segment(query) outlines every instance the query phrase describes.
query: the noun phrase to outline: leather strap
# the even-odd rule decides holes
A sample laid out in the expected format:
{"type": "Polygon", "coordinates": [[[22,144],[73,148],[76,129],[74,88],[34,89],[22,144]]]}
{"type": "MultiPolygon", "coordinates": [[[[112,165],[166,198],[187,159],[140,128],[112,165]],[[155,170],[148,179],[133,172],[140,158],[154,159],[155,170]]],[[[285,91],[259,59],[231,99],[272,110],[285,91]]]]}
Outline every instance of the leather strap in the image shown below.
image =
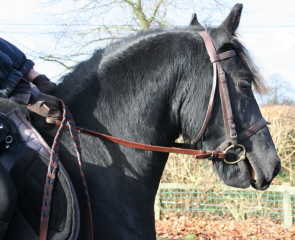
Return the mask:
{"type": "Polygon", "coordinates": [[[73,142],[76,153],[79,168],[84,187],[86,199],[87,209],[87,240],[94,240],[93,229],[93,224],[91,208],[90,199],[87,184],[84,173],[82,167],[82,156],[79,137],[77,131],[75,123],[69,110],[66,106],[63,101],[59,99],[63,109],[63,118],[59,125],[60,125],[58,130],[55,136],[51,150],[49,163],[48,166],[48,170],[44,188],[44,192],[41,211],[41,218],[39,236],[39,240],[46,240],[47,238],[50,213],[52,198],[54,187],[54,183],[56,176],[58,168],[59,156],[59,145],[65,128],[68,128],[70,133],[72,142],[73,142]]]}
{"type": "MultiPolygon", "coordinates": [[[[233,119],[233,115],[231,106],[225,73],[220,62],[220,61],[237,55],[235,51],[231,50],[217,55],[216,51],[210,36],[207,32],[203,31],[198,34],[203,38],[208,54],[213,65],[213,70],[214,74],[213,78],[213,82],[216,82],[218,78],[220,96],[222,107],[225,129],[226,129],[227,141],[221,144],[218,149],[222,150],[226,148],[231,144],[236,148],[239,142],[255,133],[267,124],[267,121],[263,118],[255,124],[240,134],[238,136],[237,134],[235,126],[233,119]]],[[[211,95],[207,112],[204,123],[200,132],[194,141],[195,143],[199,140],[203,133],[210,118],[211,114],[213,107],[212,94],[214,99],[214,95],[211,91],[211,95]]],[[[215,86],[213,85],[212,91],[215,90],[215,86]]]]}
{"type": "Polygon", "coordinates": [[[247,138],[255,133],[263,127],[269,123],[263,118],[262,119],[243,132],[239,134],[237,138],[238,142],[239,142],[247,138]]]}
{"type": "Polygon", "coordinates": [[[234,50],[230,50],[230,51],[225,52],[218,55],[219,57],[219,61],[227,59],[237,55],[235,51],[234,50]]]}
{"type": "Polygon", "coordinates": [[[216,51],[210,36],[207,32],[203,31],[198,34],[203,38],[208,54],[213,65],[214,73],[214,80],[217,77],[219,81],[219,89],[222,107],[224,123],[228,142],[232,143],[235,148],[238,144],[237,139],[237,135],[233,119],[233,115],[230,101],[226,78],[225,73],[220,62],[222,60],[236,55],[236,51],[232,50],[224,53],[220,55],[217,55],[216,51]]]}
{"type": "Polygon", "coordinates": [[[226,128],[227,139],[236,144],[231,137],[237,134],[233,131],[236,131],[227,127],[228,125],[233,126],[233,116],[231,118],[232,122],[227,123],[228,121],[228,115],[232,116],[232,112],[230,104],[229,94],[228,93],[226,79],[221,65],[219,61],[235,56],[236,52],[232,50],[217,55],[215,48],[210,37],[207,32],[199,32],[200,36],[203,38],[208,54],[213,65],[213,83],[210,97],[207,111],[203,125],[200,131],[197,136],[193,141],[193,143],[199,141],[205,130],[210,119],[213,107],[215,93],[216,89],[217,79],[220,79],[219,86],[220,94],[222,105],[224,119],[224,123],[226,128]],[[223,88],[220,87],[223,84],[223,88]]]}
{"type": "MultiPolygon", "coordinates": [[[[212,159],[217,158],[222,159],[226,157],[226,153],[221,150],[199,150],[189,149],[177,148],[180,147],[184,147],[184,143],[175,143],[175,146],[179,147],[166,147],[158,146],[143,144],[125,140],[108,135],[100,133],[90,130],[76,126],[76,130],[81,133],[95,137],[115,143],[133,148],[150,151],[156,151],[161,152],[172,153],[192,155],[197,159],[207,159],[205,158],[212,159]]],[[[263,127],[268,123],[263,117],[262,119],[240,134],[237,136],[238,141],[241,141],[255,133],[263,127]]],[[[60,125],[62,122],[56,122],[56,125],[60,125]]],[[[66,126],[67,128],[70,126],[66,126]]]]}
{"type": "MultiPolygon", "coordinates": [[[[77,131],[84,134],[89,135],[100,138],[100,139],[109,141],[115,143],[119,144],[133,148],[150,151],[153,151],[169,153],[174,153],[192,155],[196,157],[198,159],[204,159],[213,157],[222,159],[225,158],[226,154],[222,151],[212,150],[213,151],[204,150],[184,149],[178,148],[174,148],[158,146],[148,145],[125,140],[108,135],[100,133],[83,128],[76,126],[77,131]]],[[[56,122],[57,125],[60,125],[60,122],[56,122]]]]}

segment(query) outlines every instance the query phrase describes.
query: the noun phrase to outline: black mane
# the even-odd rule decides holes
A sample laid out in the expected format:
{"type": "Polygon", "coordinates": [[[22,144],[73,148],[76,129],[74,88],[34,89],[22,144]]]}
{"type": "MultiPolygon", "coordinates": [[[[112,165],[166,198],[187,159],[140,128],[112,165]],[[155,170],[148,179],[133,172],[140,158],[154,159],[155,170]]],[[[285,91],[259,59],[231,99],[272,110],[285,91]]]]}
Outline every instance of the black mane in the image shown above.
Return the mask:
{"type": "Polygon", "coordinates": [[[95,51],[92,57],[78,64],[73,71],[62,78],[57,90],[54,94],[62,98],[66,103],[68,99],[73,99],[73,95],[77,96],[89,86],[91,79],[96,78],[101,82],[103,87],[111,82],[115,86],[125,87],[125,83],[130,81],[134,84],[142,79],[144,74],[150,74],[149,79],[155,79],[159,78],[161,74],[168,74],[174,71],[173,68],[180,68],[181,65],[188,64],[192,66],[185,66],[188,69],[202,59],[207,54],[203,48],[198,49],[198,58],[191,56],[191,52],[195,50],[200,37],[197,32],[198,27],[177,27],[173,28],[156,28],[134,34],[111,43],[106,48],[95,51]],[[127,67],[131,65],[134,66],[131,72],[127,72],[127,67]],[[160,62],[166,67],[162,69],[158,68],[160,62]],[[155,69],[152,71],[148,71],[150,67],[155,69]],[[65,92],[72,96],[65,96],[65,92]],[[113,69],[117,69],[115,73],[113,69]]]}
{"type": "MultiPolygon", "coordinates": [[[[190,26],[188,27],[160,28],[149,29],[145,31],[141,31],[111,43],[104,49],[96,50],[90,58],[78,64],[71,73],[68,74],[61,79],[60,93],[60,98],[62,95],[66,102],[67,98],[63,93],[61,96],[61,93],[68,92],[78,94],[88,87],[88,79],[92,79],[94,74],[98,76],[98,71],[100,77],[105,77],[109,72],[107,71],[116,65],[123,67],[121,64],[122,59],[130,58],[130,61],[136,61],[131,57],[141,55],[145,58],[146,54],[157,53],[157,51],[162,51],[163,57],[161,60],[167,60],[166,56],[170,54],[173,49],[173,43],[169,44],[174,36],[185,42],[189,39],[195,44],[196,39],[200,39],[197,33],[199,31],[204,31],[204,29],[196,26],[190,26]],[[162,42],[167,42],[167,49],[158,49],[157,46],[162,42]],[[67,84],[68,80],[76,83],[75,85],[67,84]]],[[[262,77],[249,52],[238,39],[237,37],[231,35],[219,50],[220,52],[224,52],[224,46],[227,47],[229,45],[236,50],[240,59],[254,77],[253,82],[255,89],[259,92],[264,91],[264,86],[262,77]]],[[[190,52],[191,52],[190,46],[184,44],[182,51],[187,51],[188,62],[191,62],[190,52]]],[[[206,31],[217,31],[212,26],[206,26],[206,31]]],[[[140,71],[146,71],[146,69],[137,68],[133,73],[137,73],[137,77],[140,71]]],[[[207,53],[204,52],[198,55],[204,58],[207,53]]],[[[154,62],[159,61],[159,59],[155,58],[149,60],[154,62]]],[[[136,62],[128,62],[131,64],[136,65],[136,62]]]]}

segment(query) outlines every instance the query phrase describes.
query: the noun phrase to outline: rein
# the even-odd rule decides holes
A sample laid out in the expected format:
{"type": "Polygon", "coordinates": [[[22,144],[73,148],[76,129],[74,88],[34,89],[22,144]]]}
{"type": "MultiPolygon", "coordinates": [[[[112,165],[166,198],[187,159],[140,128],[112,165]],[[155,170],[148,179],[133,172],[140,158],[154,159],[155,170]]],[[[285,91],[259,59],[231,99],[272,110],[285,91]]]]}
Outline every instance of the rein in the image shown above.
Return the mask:
{"type": "Polygon", "coordinates": [[[63,115],[62,120],[59,124],[59,128],[55,136],[51,150],[50,154],[50,158],[48,166],[48,170],[44,188],[44,192],[41,211],[41,218],[39,236],[39,240],[46,240],[47,238],[49,220],[51,204],[54,185],[55,180],[58,168],[59,156],[58,157],[59,149],[59,145],[65,128],[69,129],[70,133],[76,152],[77,159],[83,183],[85,190],[87,209],[88,210],[87,217],[87,228],[88,240],[94,240],[93,231],[93,224],[91,210],[90,199],[87,185],[85,177],[83,172],[82,165],[82,159],[80,143],[79,137],[77,132],[75,123],[70,112],[62,100],[60,100],[61,104],[63,108],[63,115]]]}
{"type": "MultiPolygon", "coordinates": [[[[226,154],[225,155],[224,151],[218,150],[209,151],[203,150],[185,149],[170,147],[166,147],[158,146],[143,144],[125,140],[108,135],[100,133],[83,128],[77,126],[76,128],[78,132],[105,140],[122,145],[137,149],[160,152],[170,153],[174,153],[192,155],[196,157],[197,159],[201,159],[210,158],[210,159],[217,158],[225,158],[226,154]]],[[[57,122],[56,124],[58,125],[61,123],[57,122]]]]}
{"type": "MultiPolygon", "coordinates": [[[[227,150],[203,150],[187,149],[172,147],[166,147],[158,146],[143,144],[125,140],[108,135],[97,132],[77,126],[76,127],[77,132],[81,133],[95,137],[115,143],[133,148],[138,149],[150,151],[162,152],[169,153],[173,153],[191,155],[195,156],[196,159],[207,159],[211,160],[216,158],[221,159],[230,164],[232,162],[227,162],[225,158],[226,158],[227,150]]],[[[263,117],[261,120],[242,133],[237,136],[237,139],[240,141],[254,134],[261,128],[267,124],[267,122],[263,117]]],[[[175,146],[184,146],[180,143],[176,143],[175,146]]],[[[56,122],[56,125],[60,125],[62,122],[56,122]]],[[[64,126],[68,128],[70,126],[64,126]]],[[[234,147],[230,147],[229,149],[234,147]]],[[[243,145],[238,145],[241,146],[243,145]]]]}
{"type": "MultiPolygon", "coordinates": [[[[55,122],[59,127],[53,142],[48,169],[43,198],[41,218],[39,240],[47,240],[47,235],[54,181],[56,176],[59,158],[58,156],[59,146],[64,129],[68,127],[75,147],[78,162],[87,200],[88,214],[87,222],[88,232],[88,240],[93,240],[93,225],[91,212],[90,199],[85,177],[82,168],[80,141],[77,133],[81,133],[133,148],[144,150],[171,153],[194,155],[198,159],[221,159],[228,164],[235,164],[246,159],[246,150],[244,146],[237,143],[252,135],[269,123],[263,118],[243,132],[237,135],[231,106],[225,73],[221,65],[220,61],[230,58],[237,55],[234,50],[227,51],[218,55],[211,39],[207,32],[198,32],[204,41],[207,51],[213,66],[213,83],[207,111],[204,122],[199,133],[192,143],[194,143],[200,140],[207,126],[210,119],[213,107],[215,93],[217,84],[219,87],[224,123],[226,131],[227,140],[221,144],[218,150],[199,150],[178,148],[170,147],[156,146],[138,143],[125,140],[108,135],[100,133],[76,126],[71,114],[65,104],[60,99],[63,109],[63,118],[61,122],[55,122]],[[243,153],[239,159],[233,162],[226,161],[226,157],[228,150],[236,148],[241,148],[243,153]]],[[[178,147],[184,145],[177,143],[178,147]]]]}

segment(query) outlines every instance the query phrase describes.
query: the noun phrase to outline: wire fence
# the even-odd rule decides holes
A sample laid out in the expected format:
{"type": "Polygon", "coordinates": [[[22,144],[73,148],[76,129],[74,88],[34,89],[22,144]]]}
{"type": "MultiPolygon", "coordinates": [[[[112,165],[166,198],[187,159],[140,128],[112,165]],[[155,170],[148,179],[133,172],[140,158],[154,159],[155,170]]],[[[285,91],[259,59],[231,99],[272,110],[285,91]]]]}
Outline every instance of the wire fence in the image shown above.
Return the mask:
{"type": "Polygon", "coordinates": [[[222,186],[217,186],[209,188],[187,184],[162,183],[159,188],[155,204],[155,213],[156,219],[159,219],[167,214],[177,214],[192,217],[217,219],[242,221],[249,220],[268,220],[273,224],[282,224],[287,227],[291,227],[295,219],[295,187],[291,187],[290,184],[286,184],[277,186],[271,186],[267,191],[259,191],[248,189],[238,189],[222,186]]]}

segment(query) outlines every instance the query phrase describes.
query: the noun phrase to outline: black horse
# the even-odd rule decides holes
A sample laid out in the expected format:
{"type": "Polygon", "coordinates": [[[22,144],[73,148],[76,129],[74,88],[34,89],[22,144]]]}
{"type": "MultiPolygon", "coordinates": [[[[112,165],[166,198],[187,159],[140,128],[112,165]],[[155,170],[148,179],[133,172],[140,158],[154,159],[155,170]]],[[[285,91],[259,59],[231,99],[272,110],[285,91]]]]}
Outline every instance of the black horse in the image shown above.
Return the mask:
{"type": "MultiPolygon", "coordinates": [[[[226,139],[221,103],[217,90],[211,118],[201,138],[196,143],[192,143],[202,127],[209,101],[213,75],[212,66],[203,40],[197,31],[206,31],[211,37],[218,53],[234,49],[238,55],[221,61],[222,66],[226,74],[234,119],[239,134],[263,118],[252,92],[252,85],[259,89],[262,84],[260,76],[247,51],[238,40],[235,33],[239,23],[243,5],[237,4],[219,27],[202,27],[194,16],[189,27],[161,28],[144,31],[110,44],[106,49],[97,50],[90,59],[77,65],[74,71],[65,76],[54,91],[54,95],[62,99],[70,110],[78,126],[116,137],[140,143],[171,147],[181,133],[192,149],[214,150],[226,139]]],[[[139,150],[80,134],[82,148],[83,167],[91,201],[95,239],[155,239],[154,212],[154,200],[165,164],[169,153],[139,150]]],[[[214,168],[222,181],[227,185],[240,188],[254,187],[259,190],[265,190],[280,170],[280,162],[268,129],[266,125],[254,134],[240,143],[246,147],[247,159],[236,164],[227,164],[221,159],[213,159],[214,168]]],[[[69,134],[65,134],[60,147],[60,158],[74,186],[79,203],[81,224],[78,239],[87,239],[87,223],[84,189],[75,160],[76,155],[69,134]]],[[[51,146],[58,126],[47,125],[42,117],[31,114],[32,123],[51,146]]],[[[56,214],[50,217],[49,228],[56,224],[56,214]]],[[[50,239],[58,239],[51,232],[50,239]]],[[[235,159],[237,154],[234,150],[232,154],[235,159]]],[[[35,229],[38,225],[35,220],[35,229]]]]}

